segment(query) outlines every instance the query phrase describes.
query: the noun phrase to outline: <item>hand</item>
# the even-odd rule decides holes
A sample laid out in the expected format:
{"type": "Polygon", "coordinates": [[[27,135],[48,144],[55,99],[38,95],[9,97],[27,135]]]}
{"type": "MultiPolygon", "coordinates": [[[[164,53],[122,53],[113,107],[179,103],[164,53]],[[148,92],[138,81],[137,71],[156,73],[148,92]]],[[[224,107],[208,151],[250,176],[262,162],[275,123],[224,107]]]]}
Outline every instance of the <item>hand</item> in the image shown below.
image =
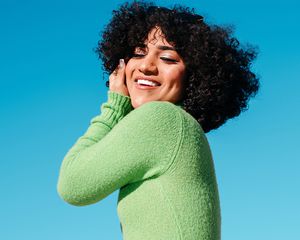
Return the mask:
{"type": "Polygon", "coordinates": [[[109,89],[110,91],[119,93],[125,96],[129,96],[129,93],[126,85],[125,68],[125,63],[124,59],[120,59],[119,65],[117,67],[109,77],[109,89]]]}

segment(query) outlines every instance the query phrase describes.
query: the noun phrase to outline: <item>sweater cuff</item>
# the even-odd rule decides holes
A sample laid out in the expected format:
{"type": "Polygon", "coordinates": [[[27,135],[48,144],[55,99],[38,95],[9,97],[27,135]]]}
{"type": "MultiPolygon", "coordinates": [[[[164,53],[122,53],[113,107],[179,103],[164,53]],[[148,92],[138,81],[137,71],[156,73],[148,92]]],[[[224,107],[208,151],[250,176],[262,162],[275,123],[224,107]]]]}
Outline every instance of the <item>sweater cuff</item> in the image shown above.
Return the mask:
{"type": "Polygon", "coordinates": [[[126,115],[130,112],[133,108],[131,104],[131,100],[129,96],[126,96],[116,92],[108,91],[107,94],[107,101],[101,105],[101,113],[99,117],[100,117],[103,122],[111,128],[112,128],[126,115]]]}

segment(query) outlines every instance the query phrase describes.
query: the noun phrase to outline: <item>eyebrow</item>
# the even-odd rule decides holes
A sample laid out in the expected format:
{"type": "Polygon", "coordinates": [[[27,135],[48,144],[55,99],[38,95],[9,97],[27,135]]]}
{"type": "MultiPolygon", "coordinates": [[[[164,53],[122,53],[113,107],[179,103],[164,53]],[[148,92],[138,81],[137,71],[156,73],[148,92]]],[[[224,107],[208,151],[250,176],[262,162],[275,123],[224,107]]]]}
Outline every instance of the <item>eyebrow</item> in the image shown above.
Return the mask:
{"type": "Polygon", "coordinates": [[[169,50],[176,51],[176,49],[172,47],[168,46],[160,45],[156,47],[161,50],[169,50]]]}
{"type": "MultiPolygon", "coordinates": [[[[162,45],[160,45],[155,47],[159,48],[158,49],[163,50],[167,50],[178,51],[173,47],[162,45]]],[[[140,47],[144,48],[148,47],[146,45],[141,45],[140,47]]]]}

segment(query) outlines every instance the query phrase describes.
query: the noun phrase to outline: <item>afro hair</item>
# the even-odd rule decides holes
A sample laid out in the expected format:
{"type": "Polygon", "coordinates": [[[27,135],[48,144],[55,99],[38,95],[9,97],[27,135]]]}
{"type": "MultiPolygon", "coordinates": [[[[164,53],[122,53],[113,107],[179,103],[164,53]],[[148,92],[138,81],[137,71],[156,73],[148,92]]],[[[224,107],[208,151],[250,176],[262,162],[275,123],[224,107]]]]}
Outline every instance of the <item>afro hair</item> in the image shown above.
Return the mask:
{"type": "MultiPolygon", "coordinates": [[[[124,58],[126,63],[132,57],[134,50],[137,46],[142,46],[150,31],[155,27],[160,27],[167,41],[173,44],[176,50],[185,63],[187,74],[182,102],[183,109],[193,116],[199,123],[205,133],[217,128],[224,124],[227,120],[237,116],[246,109],[250,97],[254,97],[257,93],[259,88],[259,79],[250,69],[252,62],[257,56],[256,48],[248,44],[247,47],[242,47],[237,39],[232,36],[233,31],[231,26],[210,25],[204,21],[203,17],[195,13],[195,9],[180,5],[175,5],[171,8],[157,6],[152,2],[134,1],[130,3],[126,2],[120,6],[118,10],[114,10],[111,21],[107,24],[102,33],[102,37],[99,41],[95,51],[103,63],[104,70],[110,74],[118,65],[119,59],[124,58]]],[[[105,84],[108,88],[108,80],[105,84]]]]}

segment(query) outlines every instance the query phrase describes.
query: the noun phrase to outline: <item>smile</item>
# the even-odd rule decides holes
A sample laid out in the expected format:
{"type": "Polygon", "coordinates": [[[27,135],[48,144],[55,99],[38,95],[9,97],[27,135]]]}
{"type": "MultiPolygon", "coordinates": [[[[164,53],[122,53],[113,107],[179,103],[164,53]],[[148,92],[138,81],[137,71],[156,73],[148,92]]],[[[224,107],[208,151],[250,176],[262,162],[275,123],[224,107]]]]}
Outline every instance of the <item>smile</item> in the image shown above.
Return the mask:
{"type": "Polygon", "coordinates": [[[158,82],[149,78],[141,77],[139,78],[138,78],[133,82],[135,82],[135,86],[139,89],[145,90],[147,89],[149,90],[154,89],[160,86],[161,84],[158,82]]]}
{"type": "Polygon", "coordinates": [[[134,81],[141,85],[146,85],[155,86],[159,86],[162,85],[158,82],[154,80],[150,79],[143,78],[139,78],[134,81]]]}
{"type": "Polygon", "coordinates": [[[143,90],[149,90],[150,88],[150,90],[158,88],[160,86],[157,86],[145,85],[141,83],[135,82],[134,84],[136,88],[143,90]]]}

